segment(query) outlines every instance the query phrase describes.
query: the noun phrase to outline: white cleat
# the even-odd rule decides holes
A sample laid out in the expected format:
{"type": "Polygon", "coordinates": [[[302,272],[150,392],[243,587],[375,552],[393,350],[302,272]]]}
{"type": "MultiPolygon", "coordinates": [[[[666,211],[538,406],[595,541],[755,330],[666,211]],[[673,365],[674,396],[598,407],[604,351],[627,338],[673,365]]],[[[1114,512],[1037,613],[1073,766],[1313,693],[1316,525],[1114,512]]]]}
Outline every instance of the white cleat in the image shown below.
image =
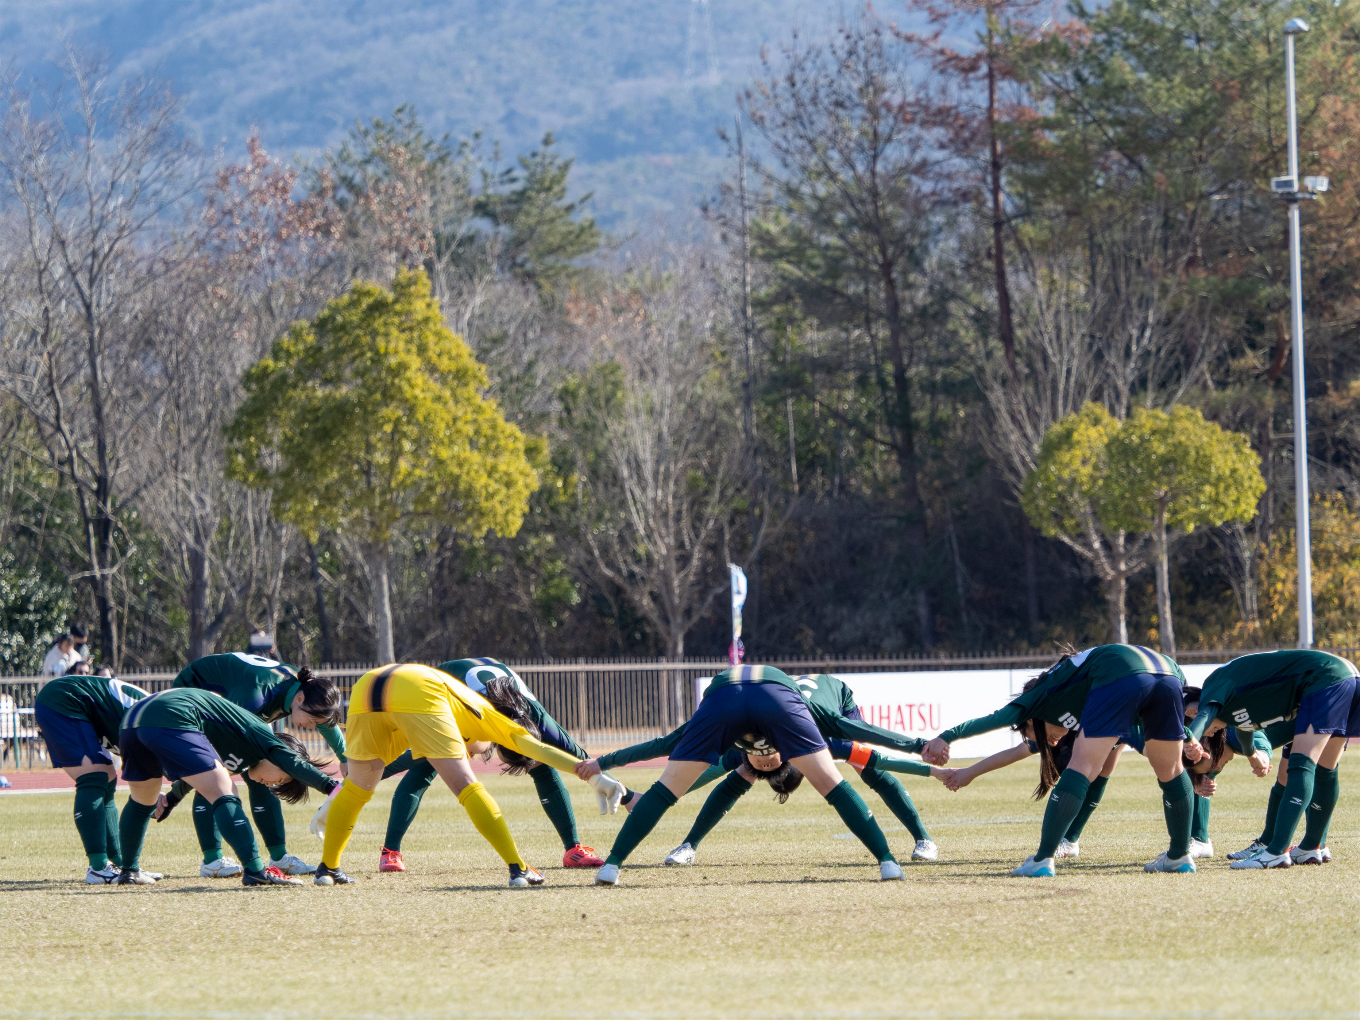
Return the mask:
{"type": "Polygon", "coordinates": [[[595,884],[598,886],[604,886],[615,887],[618,883],[620,870],[618,865],[606,863],[598,871],[595,878],[595,884]]]}
{"type": "Polygon", "coordinates": [[[663,861],[663,865],[674,866],[685,866],[693,864],[696,858],[696,850],[690,843],[685,842],[670,852],[663,861]]]}
{"type": "Polygon", "coordinates": [[[900,865],[895,861],[886,861],[880,862],[880,880],[885,881],[900,880],[904,879],[904,874],[900,865]]]}
{"type": "Polygon", "coordinates": [[[1294,865],[1319,865],[1327,863],[1331,860],[1330,850],[1326,847],[1322,847],[1306,850],[1299,847],[1294,847],[1288,853],[1294,865]]]}
{"type": "Polygon", "coordinates": [[[1189,855],[1193,860],[1214,858],[1214,849],[1211,841],[1200,841],[1192,838],[1189,844],[1189,855]]]}
{"type": "Polygon", "coordinates": [[[1231,863],[1230,868],[1239,870],[1289,868],[1294,863],[1288,851],[1275,856],[1264,849],[1257,854],[1250,858],[1236,860],[1231,863]]]}
{"type": "Polygon", "coordinates": [[[244,872],[244,868],[237,862],[229,857],[222,857],[212,862],[203,864],[200,868],[200,877],[207,878],[227,878],[240,876],[244,872]]]}
{"type": "Polygon", "coordinates": [[[291,876],[310,875],[315,873],[317,867],[309,864],[290,852],[279,859],[269,861],[269,866],[276,868],[286,875],[291,876]]]}
{"type": "Polygon", "coordinates": [[[108,863],[101,869],[97,870],[92,867],[87,867],[87,872],[85,878],[85,885],[115,884],[121,871],[117,866],[108,863]]]}
{"type": "Polygon", "coordinates": [[[911,861],[934,861],[938,859],[938,847],[929,839],[923,839],[917,841],[911,855],[911,861]]]}
{"type": "Polygon", "coordinates": [[[1197,869],[1192,854],[1177,858],[1170,858],[1167,852],[1163,852],[1145,866],[1144,871],[1150,873],[1195,873],[1197,869]]]}
{"type": "Polygon", "coordinates": [[[1037,860],[1031,855],[1019,866],[1011,871],[1012,877],[1055,877],[1054,858],[1048,858],[1037,860]]]}
{"type": "Polygon", "coordinates": [[[1242,850],[1233,852],[1227,854],[1227,859],[1231,861],[1242,860],[1252,858],[1265,849],[1267,844],[1258,840],[1242,850]]]}
{"type": "Polygon", "coordinates": [[[1055,854],[1055,858],[1078,858],[1080,854],[1079,842],[1069,840],[1064,837],[1060,842],[1055,854]]]}

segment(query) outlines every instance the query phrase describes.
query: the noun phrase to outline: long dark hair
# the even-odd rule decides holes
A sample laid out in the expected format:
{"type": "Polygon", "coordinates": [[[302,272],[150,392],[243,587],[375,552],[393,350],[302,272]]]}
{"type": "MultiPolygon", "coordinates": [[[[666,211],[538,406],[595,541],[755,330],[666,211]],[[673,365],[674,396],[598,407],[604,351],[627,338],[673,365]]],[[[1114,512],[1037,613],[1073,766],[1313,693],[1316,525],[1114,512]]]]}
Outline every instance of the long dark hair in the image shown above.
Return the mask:
{"type": "Polygon", "coordinates": [[[787,761],[782,761],[780,767],[770,771],[760,770],[751,765],[747,754],[746,764],[749,771],[759,779],[766,781],[774,792],[779,803],[783,805],[802,783],[804,777],[802,773],[787,761]]]}
{"type": "MultiPolygon", "coordinates": [[[[1068,730],[1056,746],[1050,746],[1047,737],[1047,723],[1037,718],[1019,721],[1013,728],[1023,734],[1024,722],[1032,723],[1034,740],[1039,758],[1039,781],[1033,793],[1034,800],[1042,800],[1056,784],[1070,757],[1076,733],[1068,730]]],[[[1053,666],[1026,682],[1022,688],[1022,693],[1032,690],[1075,653],[1069,646],[1063,649],[1064,653],[1053,666]]]]}
{"type": "MultiPolygon", "coordinates": [[[[1227,740],[1227,732],[1226,728],[1212,735],[1206,735],[1201,738],[1201,746],[1210,754],[1210,766],[1208,772],[1218,771],[1230,751],[1227,740]]],[[[1183,700],[1186,708],[1200,704],[1202,689],[1194,687],[1186,687],[1183,691],[1183,700]]],[[[1192,764],[1183,753],[1183,764],[1188,769],[1192,764]]]]}
{"type": "MultiPolygon", "coordinates": [[[[271,788],[273,793],[286,803],[295,804],[307,801],[310,788],[299,779],[290,776],[286,781],[271,788]]],[[[288,732],[277,733],[278,738],[303,761],[319,769],[330,763],[331,759],[327,758],[320,759],[311,757],[302,741],[288,732]]]]}
{"type": "Polygon", "coordinates": [[[299,691],[303,696],[302,709],[310,715],[322,720],[322,724],[336,725],[340,722],[341,696],[334,679],[318,677],[307,667],[301,667],[296,674],[300,685],[299,691]]]}
{"type": "MultiPolygon", "coordinates": [[[[497,676],[486,681],[483,696],[499,711],[529,731],[536,739],[542,735],[531,715],[528,699],[520,690],[514,678],[507,676],[497,676]]],[[[540,763],[516,750],[501,744],[495,744],[494,748],[502,763],[502,773],[521,776],[540,763]]]]}

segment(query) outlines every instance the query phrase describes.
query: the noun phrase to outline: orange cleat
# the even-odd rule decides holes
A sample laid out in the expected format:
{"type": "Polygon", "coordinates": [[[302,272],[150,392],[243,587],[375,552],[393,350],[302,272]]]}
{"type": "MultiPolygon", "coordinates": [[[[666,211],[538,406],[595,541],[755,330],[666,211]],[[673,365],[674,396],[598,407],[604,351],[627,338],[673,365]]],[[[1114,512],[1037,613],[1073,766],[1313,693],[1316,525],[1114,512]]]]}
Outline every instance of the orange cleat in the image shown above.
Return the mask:
{"type": "Polygon", "coordinates": [[[406,870],[400,850],[393,850],[383,847],[381,851],[379,872],[402,872],[406,870]]]}
{"type": "Polygon", "coordinates": [[[594,848],[578,844],[564,852],[562,864],[566,868],[597,868],[603,866],[604,860],[598,857],[594,848]]]}

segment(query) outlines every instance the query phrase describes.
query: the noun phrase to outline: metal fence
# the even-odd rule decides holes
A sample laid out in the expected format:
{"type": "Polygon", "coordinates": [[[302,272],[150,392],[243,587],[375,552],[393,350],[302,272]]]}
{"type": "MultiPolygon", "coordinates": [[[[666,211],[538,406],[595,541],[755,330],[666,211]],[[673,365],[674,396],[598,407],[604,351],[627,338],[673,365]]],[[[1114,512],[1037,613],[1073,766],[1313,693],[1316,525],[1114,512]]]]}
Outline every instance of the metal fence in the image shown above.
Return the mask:
{"type": "MultiPolygon", "coordinates": [[[[692,714],[695,706],[695,680],[727,669],[726,660],[690,660],[679,662],[600,660],[578,660],[574,662],[524,662],[510,663],[549,712],[586,748],[596,754],[669,732],[692,714]]],[[[1052,654],[1024,653],[945,657],[885,658],[842,658],[810,657],[765,661],[791,674],[995,669],[1045,665],[1055,660],[1052,654]]],[[[0,677],[0,768],[47,768],[46,750],[33,718],[34,696],[46,677],[0,677]]],[[[336,679],[346,703],[353,683],[373,666],[365,663],[317,668],[316,674],[336,679]]],[[[1253,650],[1208,649],[1180,652],[1178,662],[1221,662],[1253,650]]],[[[153,692],[170,687],[174,672],[127,673],[121,678],[153,692]]],[[[325,754],[326,748],[316,731],[288,728],[315,753],[325,754]]],[[[1354,660],[1356,648],[1328,649],[1354,660]]]]}

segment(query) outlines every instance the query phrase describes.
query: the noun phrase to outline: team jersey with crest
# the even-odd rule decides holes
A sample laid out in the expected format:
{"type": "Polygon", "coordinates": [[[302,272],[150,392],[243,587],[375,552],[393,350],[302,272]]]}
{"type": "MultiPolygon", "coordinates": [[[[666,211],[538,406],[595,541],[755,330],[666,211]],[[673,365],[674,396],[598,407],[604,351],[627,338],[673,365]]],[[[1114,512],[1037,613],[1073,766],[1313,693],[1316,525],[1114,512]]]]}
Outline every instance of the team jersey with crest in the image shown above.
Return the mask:
{"type": "MultiPolygon", "coordinates": [[[[852,717],[858,710],[849,687],[841,680],[828,674],[804,675],[794,678],[770,667],[757,666],[736,668],[767,670],[777,673],[789,682],[783,684],[797,690],[803,697],[818,731],[829,740],[854,741],[882,746],[910,753],[919,753],[925,742],[919,738],[908,737],[852,717]]],[[[667,735],[601,756],[599,762],[604,769],[669,755],[685,732],[687,724],[683,724],[667,735]]],[[[709,687],[708,692],[719,686],[716,677],[709,687]]],[[[769,678],[753,682],[783,682],[769,678]]],[[[724,678],[731,670],[719,675],[724,678]]]]}
{"type": "MultiPolygon", "coordinates": [[[[172,687],[201,689],[216,693],[267,722],[273,722],[289,714],[293,700],[301,686],[295,667],[256,654],[235,652],[205,656],[191,662],[175,678],[172,687]]],[[[322,724],[316,729],[341,761],[345,760],[345,744],[343,735],[337,726],[322,724]]]]}
{"type": "Polygon", "coordinates": [[[258,717],[216,693],[195,688],[171,688],[140,700],[123,716],[122,729],[153,728],[201,732],[217,752],[223,764],[232,772],[241,772],[266,759],[312,788],[327,794],[336,785],[335,781],[298,756],[258,717]]]}
{"type": "Polygon", "coordinates": [[[1200,701],[1201,710],[1191,727],[1192,734],[1198,738],[1215,718],[1223,718],[1228,725],[1246,733],[1288,723],[1296,717],[1300,702],[1309,694],[1357,676],[1356,667],[1346,659],[1330,653],[1307,649],[1294,649],[1240,656],[1214,671],[1204,683],[1200,701]]]}
{"type": "Polygon", "coordinates": [[[105,747],[117,749],[119,729],[127,709],[139,701],[149,696],[149,692],[117,678],[75,675],[67,675],[48,682],[37,693],[36,702],[59,714],[70,718],[88,720],[105,747]]]}
{"type": "Polygon", "coordinates": [[[1184,685],[1185,679],[1180,667],[1168,657],[1145,647],[1120,644],[1109,644],[1095,647],[1065,658],[1045,672],[1037,684],[994,713],[959,724],[941,733],[939,738],[949,742],[1016,725],[1032,718],[1073,731],[1078,728],[1087,699],[1092,690],[1134,674],[1154,674],[1174,676],[1184,685]]]}

